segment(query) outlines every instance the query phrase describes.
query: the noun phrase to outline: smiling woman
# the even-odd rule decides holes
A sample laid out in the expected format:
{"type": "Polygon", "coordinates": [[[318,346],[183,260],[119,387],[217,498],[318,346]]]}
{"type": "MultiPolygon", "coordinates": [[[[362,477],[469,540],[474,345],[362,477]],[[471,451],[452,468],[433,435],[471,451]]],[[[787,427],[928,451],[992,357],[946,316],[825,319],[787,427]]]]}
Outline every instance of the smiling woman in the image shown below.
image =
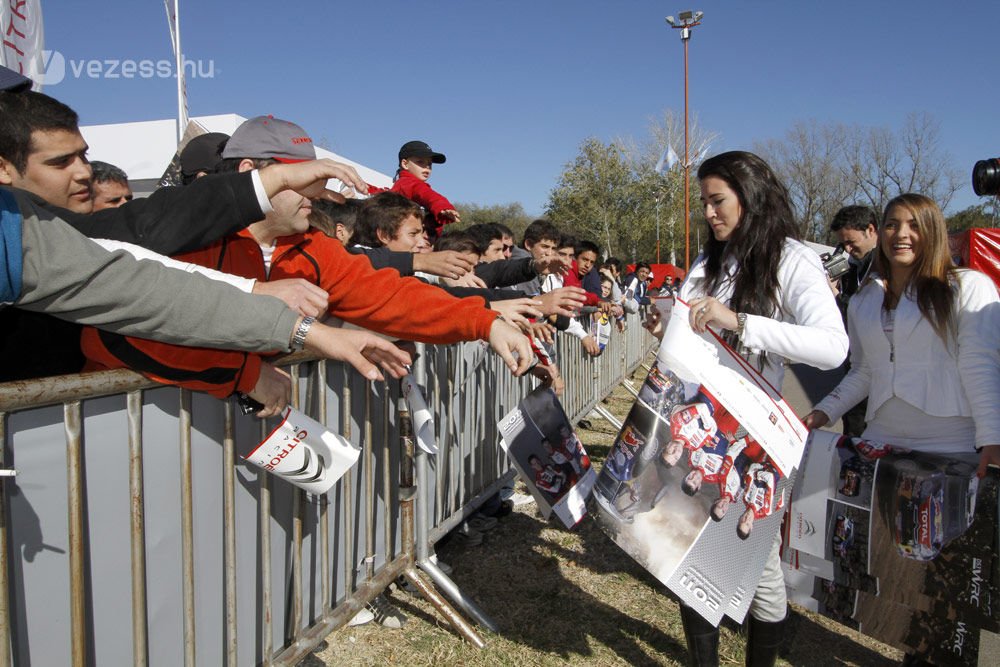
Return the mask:
{"type": "Polygon", "coordinates": [[[979,477],[985,475],[987,466],[1000,463],[1000,361],[1000,302],[995,285],[982,273],[954,268],[949,253],[945,221],[939,208],[930,198],[917,194],[903,194],[890,201],[883,216],[875,272],[851,301],[848,312],[851,346],[851,368],[845,379],[804,419],[808,428],[819,428],[840,416],[867,395],[865,440],[934,453],[970,453],[980,450],[979,477]]]}

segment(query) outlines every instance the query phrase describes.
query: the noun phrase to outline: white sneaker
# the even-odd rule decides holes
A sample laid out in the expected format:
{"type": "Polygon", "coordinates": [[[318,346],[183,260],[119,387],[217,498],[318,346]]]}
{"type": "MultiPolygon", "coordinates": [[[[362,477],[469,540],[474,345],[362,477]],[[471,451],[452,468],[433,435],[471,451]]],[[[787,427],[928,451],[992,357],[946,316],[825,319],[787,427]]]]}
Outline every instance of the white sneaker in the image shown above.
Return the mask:
{"type": "Polygon", "coordinates": [[[363,625],[372,622],[375,618],[375,614],[367,608],[363,608],[348,622],[347,626],[353,627],[363,625]]]}
{"type": "Polygon", "coordinates": [[[437,554],[432,554],[429,559],[433,563],[446,575],[450,576],[453,572],[453,568],[447,563],[438,559],[437,554]]]}
{"type": "Polygon", "coordinates": [[[516,506],[526,504],[530,502],[534,502],[534,497],[529,494],[524,494],[517,492],[515,492],[510,499],[512,503],[516,506]]]}

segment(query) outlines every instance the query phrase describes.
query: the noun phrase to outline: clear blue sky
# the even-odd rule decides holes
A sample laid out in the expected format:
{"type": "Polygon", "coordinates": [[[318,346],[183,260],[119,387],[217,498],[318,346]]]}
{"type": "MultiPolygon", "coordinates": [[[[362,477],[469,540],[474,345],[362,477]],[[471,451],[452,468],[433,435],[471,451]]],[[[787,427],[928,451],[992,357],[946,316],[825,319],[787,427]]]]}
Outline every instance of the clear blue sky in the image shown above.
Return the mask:
{"type": "MultiPolygon", "coordinates": [[[[454,201],[488,204],[521,201],[531,215],[541,212],[564,164],[573,159],[583,138],[643,137],[650,118],[669,108],[683,110],[682,49],[677,32],[666,27],[664,15],[700,8],[706,15],[690,43],[691,107],[705,128],[721,134],[712,151],[750,147],[754,141],[781,136],[795,121],[809,119],[899,127],[909,112],[926,110],[940,120],[943,138],[958,168],[970,174],[974,160],[1000,155],[1000,48],[1000,3],[990,0],[949,3],[912,0],[894,2],[824,1],[747,2],[711,0],[689,5],[639,0],[449,0],[352,3],[308,0],[287,2],[181,0],[181,30],[186,58],[214,63],[214,78],[187,80],[191,115],[237,113],[246,116],[270,113],[302,124],[323,146],[384,172],[392,172],[398,147],[406,140],[421,138],[448,155],[448,163],[435,169],[431,184],[454,201]]],[[[165,12],[160,0],[109,0],[96,4],[42,0],[47,48],[61,52],[66,60],[171,58],[165,12]]],[[[83,125],[164,118],[175,115],[175,85],[172,79],[92,79],[85,76],[45,88],[80,112],[83,125]]],[[[978,202],[968,183],[951,204],[953,211],[978,202]]]]}

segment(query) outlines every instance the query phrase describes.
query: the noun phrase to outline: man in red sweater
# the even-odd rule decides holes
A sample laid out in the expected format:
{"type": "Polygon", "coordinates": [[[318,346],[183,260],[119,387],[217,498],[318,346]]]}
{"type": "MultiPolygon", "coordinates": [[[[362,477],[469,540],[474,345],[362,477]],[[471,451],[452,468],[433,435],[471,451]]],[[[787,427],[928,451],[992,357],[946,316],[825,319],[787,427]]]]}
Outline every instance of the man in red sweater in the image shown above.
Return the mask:
{"type": "Polygon", "coordinates": [[[425,223],[425,230],[432,241],[440,235],[447,223],[460,222],[460,215],[453,205],[447,198],[433,190],[427,182],[432,173],[432,164],[444,164],[447,158],[444,154],[435,152],[423,141],[410,141],[403,145],[398,154],[399,165],[396,175],[396,179],[390,191],[398,193],[418,203],[432,215],[436,224],[425,223]]]}
{"type": "MultiPolygon", "coordinates": [[[[482,298],[456,299],[439,289],[412,278],[401,278],[394,269],[374,270],[366,257],[348,254],[339,241],[309,227],[310,200],[292,191],[285,191],[270,199],[263,220],[204,248],[177,256],[183,260],[261,281],[295,277],[315,283],[329,293],[329,314],[352,324],[397,338],[433,343],[452,343],[466,340],[487,339],[517,375],[525,371],[532,355],[527,338],[486,308],[482,298]]],[[[91,369],[131,367],[160,382],[174,384],[224,397],[236,392],[251,393],[266,376],[279,372],[254,354],[174,346],[137,338],[118,336],[91,329],[85,331],[81,341],[91,369]]],[[[275,162],[300,162],[316,158],[310,137],[298,125],[268,117],[258,117],[241,124],[227,144],[219,171],[251,171],[275,162]]],[[[261,416],[280,413],[288,398],[272,397],[261,416]]]]}

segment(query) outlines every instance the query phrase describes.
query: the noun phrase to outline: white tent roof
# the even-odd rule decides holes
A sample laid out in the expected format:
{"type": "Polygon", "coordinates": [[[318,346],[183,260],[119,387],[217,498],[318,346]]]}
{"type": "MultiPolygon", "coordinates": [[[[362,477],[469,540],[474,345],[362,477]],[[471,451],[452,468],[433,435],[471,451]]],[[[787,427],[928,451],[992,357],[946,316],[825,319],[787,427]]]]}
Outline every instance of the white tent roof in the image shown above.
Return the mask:
{"type": "MultiPolygon", "coordinates": [[[[160,178],[174,156],[177,146],[176,121],[172,119],[100,125],[84,126],[79,129],[89,146],[88,158],[110,163],[123,169],[133,181],[160,178]]],[[[391,187],[391,177],[349,159],[317,146],[316,151],[318,157],[331,159],[353,166],[367,183],[380,187],[391,187]]],[[[209,116],[191,118],[207,132],[220,132],[231,135],[237,127],[247,119],[235,113],[209,116]]]]}

